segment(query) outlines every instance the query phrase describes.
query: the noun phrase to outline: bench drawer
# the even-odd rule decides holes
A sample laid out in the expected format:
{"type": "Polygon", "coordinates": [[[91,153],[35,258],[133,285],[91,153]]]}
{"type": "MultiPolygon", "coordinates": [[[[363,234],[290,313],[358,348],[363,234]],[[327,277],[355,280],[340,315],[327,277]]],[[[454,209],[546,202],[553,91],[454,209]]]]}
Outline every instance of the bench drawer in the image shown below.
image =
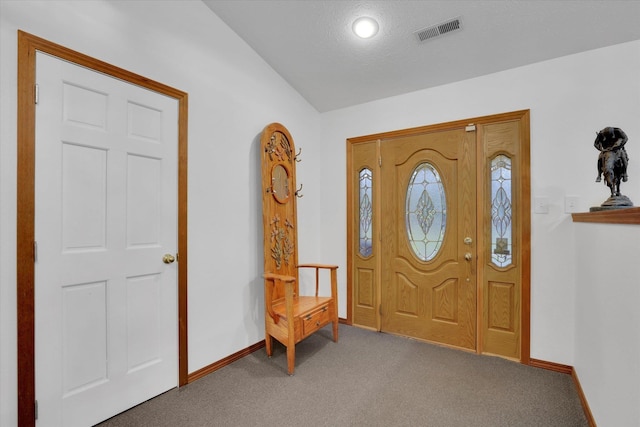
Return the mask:
{"type": "Polygon", "coordinates": [[[316,331],[324,326],[330,322],[329,309],[328,303],[327,304],[310,313],[306,315],[302,316],[303,335],[306,336],[316,331]]]}

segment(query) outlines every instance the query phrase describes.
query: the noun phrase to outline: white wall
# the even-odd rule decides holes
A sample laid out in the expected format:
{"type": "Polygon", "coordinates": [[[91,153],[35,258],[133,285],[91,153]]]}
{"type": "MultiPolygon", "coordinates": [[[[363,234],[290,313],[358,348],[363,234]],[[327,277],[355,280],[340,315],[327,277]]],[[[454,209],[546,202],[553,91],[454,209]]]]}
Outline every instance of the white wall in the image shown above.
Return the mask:
{"type": "Polygon", "coordinates": [[[9,427],[16,424],[16,258],[15,254],[16,222],[16,88],[17,29],[23,30],[189,93],[189,288],[189,372],[219,360],[264,338],[263,320],[262,241],[259,147],[259,134],[268,123],[279,121],[289,128],[297,145],[303,148],[302,163],[298,164],[299,181],[304,183],[304,198],[298,202],[301,221],[300,259],[314,261],[319,253],[319,162],[315,146],[319,145],[319,113],[314,109],[200,1],[1,1],[0,6],[0,202],[0,371],[0,425],[9,427]]]}
{"type": "MultiPolygon", "coordinates": [[[[564,196],[578,196],[581,212],[600,205],[609,196],[605,185],[595,183],[597,151],[593,146],[595,132],[606,126],[621,127],[630,138],[627,147],[630,158],[628,182],[622,184],[622,191],[640,206],[640,41],[628,43],[544,62],[482,77],[322,114],[323,143],[325,159],[344,165],[346,161],[346,138],[524,109],[531,109],[531,165],[532,197],[549,197],[550,207],[549,214],[532,214],[531,341],[531,358],[578,366],[578,375],[585,378],[587,399],[597,408],[596,421],[605,409],[630,412],[629,396],[614,403],[612,391],[617,385],[627,392],[635,383],[634,393],[630,395],[638,405],[638,349],[640,338],[636,306],[640,274],[638,270],[638,226],[621,226],[613,241],[620,241],[626,265],[615,273],[629,294],[607,294],[619,304],[620,316],[628,320],[627,327],[607,328],[611,321],[605,321],[599,326],[598,342],[588,332],[593,320],[583,324],[589,317],[582,304],[597,310],[607,310],[608,305],[601,308],[598,297],[602,292],[598,278],[616,263],[612,260],[602,266],[591,259],[597,252],[597,242],[579,235],[579,255],[576,259],[576,233],[585,233],[589,228],[576,228],[569,214],[564,214],[564,196]],[[598,391],[598,382],[606,376],[609,388],[598,391]],[[588,356],[600,347],[607,348],[605,354],[588,356]],[[612,357],[618,350],[626,355],[612,357]],[[600,371],[594,376],[588,375],[591,370],[600,371]],[[616,376],[607,377],[612,369],[616,376]],[[590,293],[583,295],[585,285],[590,293]],[[581,270],[587,263],[590,269],[581,270]]],[[[324,175],[325,189],[323,200],[336,208],[323,211],[322,228],[336,232],[323,234],[323,252],[345,260],[346,168],[340,167],[324,175]]],[[[343,288],[340,298],[344,310],[346,298],[343,288]]],[[[601,425],[632,425],[628,423],[604,423],[601,425]]],[[[344,283],[346,269],[342,269],[340,280],[344,283]]]]}

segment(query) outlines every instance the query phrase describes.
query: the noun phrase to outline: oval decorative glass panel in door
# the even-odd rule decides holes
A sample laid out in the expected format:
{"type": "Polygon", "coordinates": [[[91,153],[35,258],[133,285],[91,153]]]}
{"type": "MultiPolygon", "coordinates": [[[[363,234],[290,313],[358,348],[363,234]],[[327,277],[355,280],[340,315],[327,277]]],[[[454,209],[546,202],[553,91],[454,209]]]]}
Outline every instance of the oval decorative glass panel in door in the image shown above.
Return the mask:
{"type": "Polygon", "coordinates": [[[407,187],[406,196],[406,207],[405,211],[407,236],[409,244],[416,257],[423,261],[429,261],[435,258],[441,248],[445,234],[447,217],[446,212],[446,195],[439,173],[431,163],[422,163],[414,169],[407,187]]]}

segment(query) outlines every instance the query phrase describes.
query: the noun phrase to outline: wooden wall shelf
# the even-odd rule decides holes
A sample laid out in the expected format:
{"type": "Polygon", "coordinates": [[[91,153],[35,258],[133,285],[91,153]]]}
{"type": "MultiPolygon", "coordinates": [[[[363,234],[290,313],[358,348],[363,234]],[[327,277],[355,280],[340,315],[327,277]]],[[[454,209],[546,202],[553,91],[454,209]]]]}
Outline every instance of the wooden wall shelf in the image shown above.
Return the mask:
{"type": "Polygon", "coordinates": [[[580,213],[573,213],[572,216],[573,222],[605,223],[620,224],[640,224],[640,207],[633,207],[629,208],[580,213]]]}

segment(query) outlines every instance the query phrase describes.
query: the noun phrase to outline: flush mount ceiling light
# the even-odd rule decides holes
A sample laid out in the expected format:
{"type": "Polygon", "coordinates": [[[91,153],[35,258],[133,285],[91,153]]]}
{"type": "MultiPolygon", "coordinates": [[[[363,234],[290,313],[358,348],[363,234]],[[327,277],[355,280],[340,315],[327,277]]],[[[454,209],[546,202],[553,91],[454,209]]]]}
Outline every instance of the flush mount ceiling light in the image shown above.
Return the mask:
{"type": "Polygon", "coordinates": [[[365,39],[370,38],[376,35],[378,31],[379,27],[377,21],[372,18],[368,17],[360,17],[354,21],[352,28],[355,34],[359,37],[365,39]]]}

